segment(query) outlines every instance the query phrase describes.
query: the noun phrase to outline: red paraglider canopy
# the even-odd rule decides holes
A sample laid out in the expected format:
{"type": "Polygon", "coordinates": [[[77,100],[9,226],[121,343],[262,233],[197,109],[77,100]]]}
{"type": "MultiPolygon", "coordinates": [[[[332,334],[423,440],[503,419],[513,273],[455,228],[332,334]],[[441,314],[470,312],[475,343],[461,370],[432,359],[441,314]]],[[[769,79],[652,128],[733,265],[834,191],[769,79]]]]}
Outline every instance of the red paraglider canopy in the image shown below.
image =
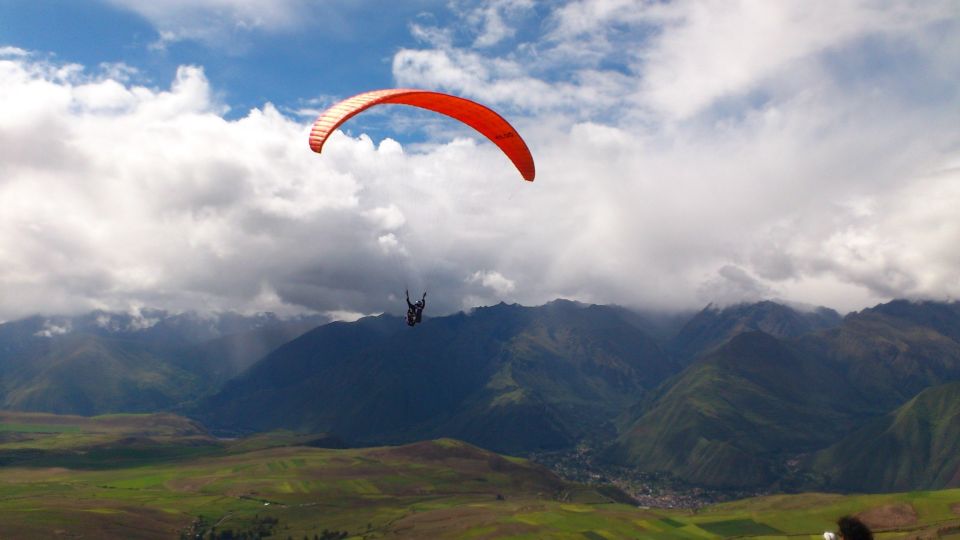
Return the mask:
{"type": "Polygon", "coordinates": [[[413,89],[385,89],[366,92],[344,100],[332,106],[323,112],[314,123],[309,138],[310,146],[313,151],[320,153],[326,140],[333,131],[353,116],[373,106],[383,104],[402,104],[421,108],[444,114],[468,125],[488,138],[501,149],[514,164],[524,179],[532,182],[535,177],[535,165],[531,154],[526,144],[517,132],[506,120],[493,110],[467,99],[437,92],[413,89]]]}

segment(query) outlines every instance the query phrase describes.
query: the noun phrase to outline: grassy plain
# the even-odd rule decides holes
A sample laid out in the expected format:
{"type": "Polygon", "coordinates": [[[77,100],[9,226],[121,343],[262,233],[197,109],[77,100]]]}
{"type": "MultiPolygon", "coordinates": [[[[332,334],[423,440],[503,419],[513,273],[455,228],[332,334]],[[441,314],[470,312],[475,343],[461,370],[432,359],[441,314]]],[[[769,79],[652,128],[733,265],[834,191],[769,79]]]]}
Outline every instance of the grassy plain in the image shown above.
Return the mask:
{"type": "Polygon", "coordinates": [[[960,528],[960,490],[877,495],[812,494],[756,498],[713,506],[694,512],[639,508],[617,503],[594,489],[561,481],[546,470],[524,460],[500,456],[454,440],[444,439],[403,446],[356,449],[329,449],[306,446],[312,438],[289,433],[263,434],[242,440],[218,440],[206,434],[198,424],[170,415],[127,415],[86,418],[0,413],[0,538],[176,538],[230,532],[269,533],[274,538],[312,538],[326,531],[346,531],[350,538],[589,539],[650,538],[704,539],[728,537],[817,539],[842,514],[861,514],[883,532],[881,538],[956,535],[960,528]]]}

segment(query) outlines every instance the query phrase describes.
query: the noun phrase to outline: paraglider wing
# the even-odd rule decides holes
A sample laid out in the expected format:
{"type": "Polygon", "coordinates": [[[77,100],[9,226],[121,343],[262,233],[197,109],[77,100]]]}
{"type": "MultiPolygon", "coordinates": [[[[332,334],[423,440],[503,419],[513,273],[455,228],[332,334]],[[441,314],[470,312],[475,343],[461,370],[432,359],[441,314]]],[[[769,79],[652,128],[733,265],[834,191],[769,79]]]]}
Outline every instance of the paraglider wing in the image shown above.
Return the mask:
{"type": "Polygon", "coordinates": [[[535,175],[535,165],[531,154],[526,144],[513,127],[496,112],[471,100],[437,92],[412,89],[386,89],[363,93],[339,102],[322,113],[315,122],[310,134],[310,148],[319,154],[328,136],[342,124],[355,115],[373,106],[383,104],[402,104],[421,108],[444,114],[468,125],[488,138],[502,150],[518,169],[524,179],[533,182],[535,175]]]}

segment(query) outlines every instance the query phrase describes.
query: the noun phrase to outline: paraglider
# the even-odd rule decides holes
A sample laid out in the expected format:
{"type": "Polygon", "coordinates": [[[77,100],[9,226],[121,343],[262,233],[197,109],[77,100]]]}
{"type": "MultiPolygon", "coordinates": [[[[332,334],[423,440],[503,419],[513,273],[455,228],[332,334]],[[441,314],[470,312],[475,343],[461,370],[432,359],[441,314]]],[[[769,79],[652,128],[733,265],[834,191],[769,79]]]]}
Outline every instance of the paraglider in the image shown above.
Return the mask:
{"type": "Polygon", "coordinates": [[[473,128],[497,145],[512,162],[525,180],[532,182],[535,176],[535,165],[531,154],[526,144],[513,127],[501,116],[491,109],[468,99],[433,91],[410,89],[385,89],[362,93],[339,102],[325,110],[314,123],[309,138],[310,147],[315,152],[320,153],[328,137],[342,124],[354,116],[371,107],[384,104],[400,104],[426,109],[451,117],[473,128]]]}
{"type": "MultiPolygon", "coordinates": [[[[464,98],[438,92],[414,89],[384,89],[362,93],[338,102],[321,113],[312,126],[309,138],[310,148],[315,152],[320,153],[328,137],[340,126],[354,116],[373,106],[392,104],[413,106],[446,115],[471,127],[494,143],[510,159],[525,181],[532,182],[535,177],[535,165],[528,147],[514,128],[500,114],[485,106],[464,98]]],[[[411,328],[422,321],[426,293],[415,303],[411,303],[407,290],[407,323],[411,328]]]]}
{"type": "Polygon", "coordinates": [[[408,308],[406,319],[407,325],[412,327],[421,322],[422,320],[422,314],[425,307],[425,302],[426,292],[424,292],[422,298],[415,303],[411,303],[409,295],[409,291],[406,291],[406,300],[408,308]]]}

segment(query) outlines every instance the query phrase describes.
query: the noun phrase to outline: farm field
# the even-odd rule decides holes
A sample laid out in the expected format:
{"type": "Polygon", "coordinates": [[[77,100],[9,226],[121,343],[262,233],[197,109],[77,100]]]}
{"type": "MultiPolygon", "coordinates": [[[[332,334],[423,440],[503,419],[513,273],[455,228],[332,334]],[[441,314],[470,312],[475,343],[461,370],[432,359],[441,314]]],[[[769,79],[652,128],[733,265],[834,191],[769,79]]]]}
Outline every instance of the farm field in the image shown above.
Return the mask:
{"type": "Polygon", "coordinates": [[[402,446],[355,449],[318,448],[318,437],[275,432],[236,440],[220,440],[206,434],[200,425],[174,415],[112,415],[92,418],[1,413],[0,424],[0,538],[228,538],[266,536],[277,538],[566,538],[575,539],[660,538],[695,539],[735,537],[766,538],[818,538],[842,514],[859,514],[886,538],[956,536],[960,528],[960,490],[877,495],[804,494],[763,497],[706,507],[696,512],[637,508],[615,490],[596,489],[562,481],[544,468],[523,459],[504,457],[455,440],[443,439],[402,446]]]}

